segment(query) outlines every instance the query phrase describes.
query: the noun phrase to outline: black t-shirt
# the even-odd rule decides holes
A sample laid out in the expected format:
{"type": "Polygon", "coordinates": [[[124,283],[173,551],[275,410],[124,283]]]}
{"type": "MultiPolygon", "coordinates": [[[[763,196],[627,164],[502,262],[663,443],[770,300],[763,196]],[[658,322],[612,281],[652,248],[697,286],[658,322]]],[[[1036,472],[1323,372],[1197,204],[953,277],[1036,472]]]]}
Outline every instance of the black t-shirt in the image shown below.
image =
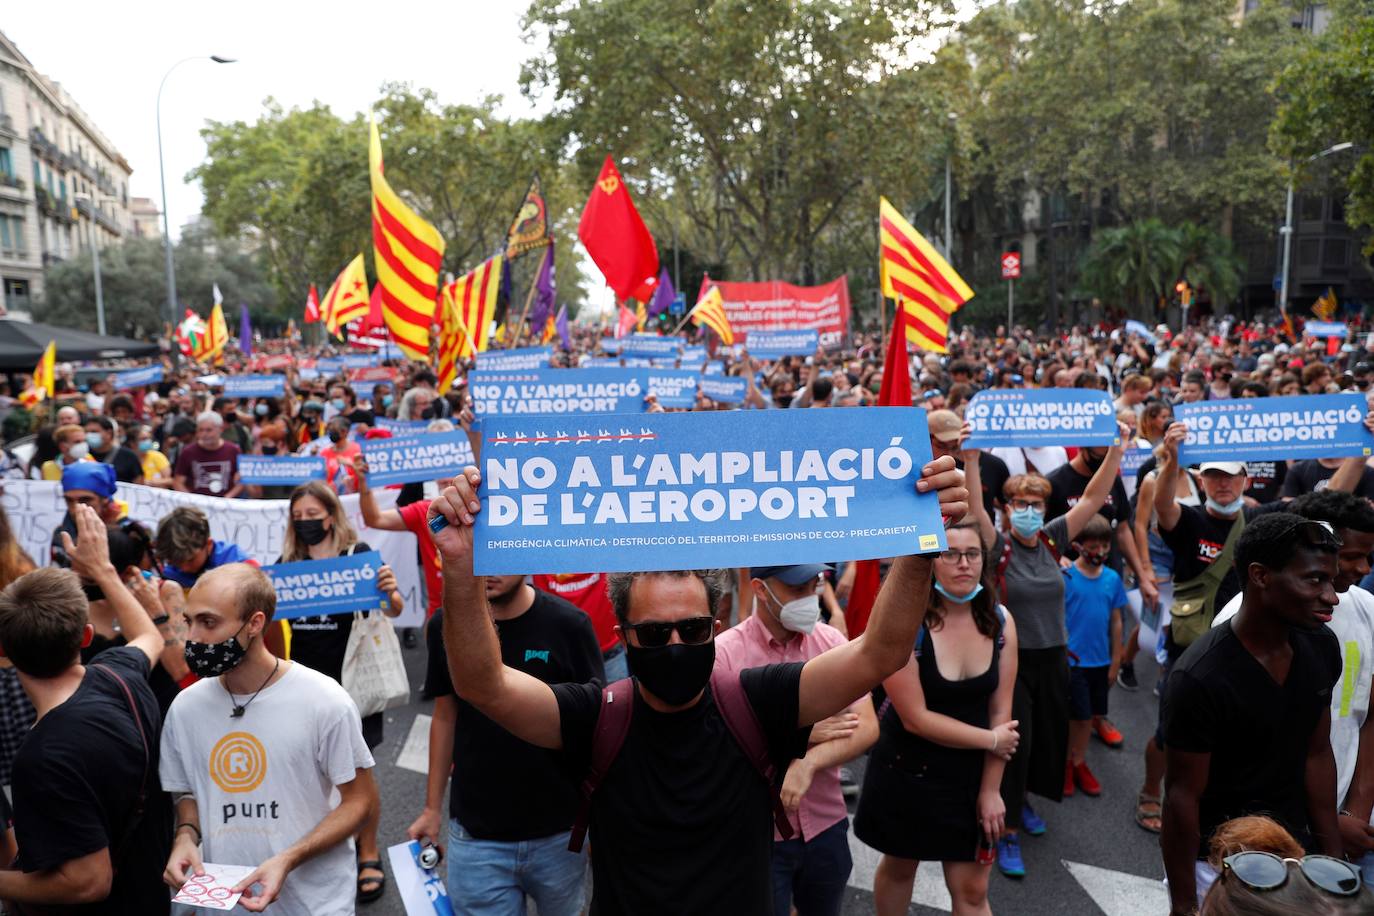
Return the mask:
{"type": "MultiPolygon", "coordinates": [[[[1206,511],[1204,506],[1180,506],[1180,517],[1174,528],[1166,531],[1161,526],[1160,533],[1165,543],[1175,555],[1174,582],[1186,582],[1199,576],[1222,552],[1227,537],[1235,521],[1218,519],[1206,511]]],[[[1240,591],[1241,584],[1234,567],[1234,546],[1230,568],[1220,583],[1215,600],[1215,607],[1220,609],[1240,591]]],[[[1242,510],[1248,522],[1260,515],[1283,510],[1283,504],[1276,502],[1254,507],[1246,507],[1242,510]]]]}
{"type": "MultiPolygon", "coordinates": [[[[160,712],[163,717],[180,690],[179,686],[160,664],[154,664],[148,678],[148,682],[157,700],[160,712]]],[[[113,639],[94,633],[90,645],[82,649],[80,655],[83,664],[88,665],[100,654],[109,648],[127,645],[127,641],[122,634],[116,635],[113,639]]]]}
{"type": "Polygon", "coordinates": [[[102,462],[111,465],[115,468],[118,482],[130,483],[143,475],[143,469],[139,457],[131,450],[125,447],[119,446],[106,453],[102,456],[92,453],[93,457],[102,462]]]}
{"type": "MultiPolygon", "coordinates": [[[[1326,487],[1335,470],[1322,466],[1317,459],[1309,459],[1296,462],[1289,468],[1281,489],[1281,495],[1286,498],[1294,498],[1326,487]]],[[[1355,489],[1355,494],[1366,499],[1374,500],[1374,469],[1364,467],[1361,478],[1355,489]]]]}
{"type": "MultiPolygon", "coordinates": [[[[1092,479],[1091,475],[1086,476],[1078,472],[1070,461],[1046,475],[1052,486],[1052,492],[1047,502],[1045,518],[1049,520],[1066,514],[1081,498],[1092,479]]],[[[1114,531],[1118,525],[1128,525],[1131,517],[1130,502],[1119,474],[1113,481],[1112,487],[1098,513],[1110,522],[1114,531]]],[[[1110,544],[1111,550],[1108,560],[1108,566],[1121,574],[1123,557],[1118,546],[1117,539],[1113,537],[1110,544]]],[[[1064,549],[1064,553],[1077,556],[1071,549],[1064,549]]]]}
{"type": "Polygon", "coordinates": [[[1307,818],[1304,779],[1308,742],[1324,711],[1330,706],[1333,685],[1341,675],[1342,665],[1338,639],[1325,625],[1316,630],[1291,629],[1289,640],[1294,656],[1284,685],[1278,685],[1238,639],[1228,621],[1203,635],[1184,652],[1169,676],[1162,709],[1164,741],[1169,746],[1182,751],[1211,754],[1208,781],[1199,803],[1200,844],[1197,858],[1206,858],[1212,832],[1230,818],[1263,813],[1274,817],[1300,840],[1306,836],[1307,818]]]}
{"type": "MultiPolygon", "coordinates": [[[[700,703],[676,714],[655,712],[636,691],[631,727],[619,753],[594,796],[590,819],[594,891],[591,912],[600,916],[623,914],[771,914],[771,861],[773,843],[772,796],[729,731],[708,688],[700,703]]],[[[802,662],[744,670],[739,677],[766,738],[780,779],[790,760],[804,754],[809,730],[796,728],[802,662]]],[[[593,684],[559,684],[553,688],[558,699],[565,755],[574,777],[580,781],[589,767],[593,732],[601,704],[601,689],[593,684]]]]}
{"type": "MultiPolygon", "coordinates": [[[[291,659],[341,682],[342,678],[342,668],[353,621],[353,612],[333,615],[317,615],[292,619],[290,623],[291,631],[291,659]]],[[[352,548],[351,553],[364,553],[372,549],[365,543],[359,542],[352,548]]],[[[277,563],[285,562],[282,557],[278,557],[277,563]]]]}
{"type": "MultiPolygon", "coordinates": [[[[1008,467],[1003,460],[990,452],[984,451],[980,457],[979,464],[981,487],[985,510],[990,518],[995,516],[995,502],[1002,502],[1004,486],[1010,475],[1008,467]]],[[[963,462],[956,460],[958,467],[963,470],[963,462]]]]}
{"type": "Polygon", "coordinates": [[[69,699],[46,714],[34,726],[16,755],[12,785],[19,868],[26,872],[43,871],[109,847],[115,876],[106,901],[57,910],[64,913],[109,916],[164,914],[170,911],[170,895],[161,878],[171,847],[172,810],[158,783],[159,742],[162,719],[148,682],[149,660],[140,650],[118,646],[101,653],[92,664],[111,668],[125,681],[137,707],[147,744],[147,752],[123,689],[111,676],[89,665],[81,684],[69,699]],[[141,779],[146,787],[145,811],[131,831],[141,779]]]}
{"type": "MultiPolygon", "coordinates": [[[[546,837],[569,830],[575,819],[580,798],[577,782],[572,779],[557,752],[539,748],[515,737],[460,698],[454,736],[450,812],[471,836],[483,840],[510,842],[546,837]]],[[[534,602],[526,612],[515,619],[495,621],[504,664],[548,683],[605,681],[602,657],[590,618],[567,600],[537,590],[534,602]]],[[[429,697],[454,695],[443,641],[441,608],[427,623],[428,662],[424,692],[429,697]]]]}
{"type": "Polygon", "coordinates": [[[1248,481],[1248,486],[1245,494],[1261,504],[1268,504],[1278,499],[1286,479],[1288,468],[1286,461],[1251,461],[1246,462],[1248,481]]]}

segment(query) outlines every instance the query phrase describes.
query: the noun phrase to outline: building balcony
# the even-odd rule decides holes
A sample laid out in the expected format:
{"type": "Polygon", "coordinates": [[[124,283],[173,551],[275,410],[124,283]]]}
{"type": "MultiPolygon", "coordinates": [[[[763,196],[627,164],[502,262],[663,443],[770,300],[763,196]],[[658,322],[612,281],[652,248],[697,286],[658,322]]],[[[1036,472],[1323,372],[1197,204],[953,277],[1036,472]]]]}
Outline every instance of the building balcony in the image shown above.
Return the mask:
{"type": "Polygon", "coordinates": [[[35,127],[30,129],[30,144],[32,149],[42,158],[53,164],[60,164],[61,158],[61,153],[57,146],[47,138],[40,129],[35,127]]]}
{"type": "Polygon", "coordinates": [[[0,134],[5,134],[17,138],[19,134],[15,130],[12,116],[4,113],[0,113],[0,134]]]}
{"type": "Polygon", "coordinates": [[[0,173],[0,190],[9,190],[22,192],[25,188],[26,184],[22,178],[4,173],[0,173]]]}

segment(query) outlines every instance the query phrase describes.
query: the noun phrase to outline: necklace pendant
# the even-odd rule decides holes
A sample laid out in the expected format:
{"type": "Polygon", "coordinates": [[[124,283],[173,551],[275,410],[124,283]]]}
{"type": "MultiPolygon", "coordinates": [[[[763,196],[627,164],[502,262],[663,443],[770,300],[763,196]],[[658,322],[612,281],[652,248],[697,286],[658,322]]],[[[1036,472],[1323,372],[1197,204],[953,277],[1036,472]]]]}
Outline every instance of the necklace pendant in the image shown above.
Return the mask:
{"type": "Polygon", "coordinates": [[[246,711],[246,706],[241,706],[235,705],[232,710],[231,714],[231,718],[242,718],[246,711]]]}

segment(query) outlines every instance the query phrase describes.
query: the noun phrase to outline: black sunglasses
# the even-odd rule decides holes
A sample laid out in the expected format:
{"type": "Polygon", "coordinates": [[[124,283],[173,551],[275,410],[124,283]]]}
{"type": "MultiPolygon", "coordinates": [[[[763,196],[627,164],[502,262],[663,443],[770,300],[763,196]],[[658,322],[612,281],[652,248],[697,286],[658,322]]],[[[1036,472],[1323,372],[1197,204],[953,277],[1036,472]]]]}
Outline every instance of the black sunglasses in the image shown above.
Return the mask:
{"type": "Polygon", "coordinates": [[[1272,890],[1283,886],[1288,880],[1288,863],[1297,864],[1309,883],[1328,893],[1343,896],[1355,896],[1363,886],[1360,871],[1349,863],[1333,857],[1322,855],[1308,855],[1300,860],[1282,858],[1269,852],[1245,851],[1226,857],[1223,861],[1224,873],[1230,873],[1247,886],[1255,890],[1272,890]]]}
{"type": "Polygon", "coordinates": [[[678,632],[683,644],[700,645],[709,642],[713,634],[715,619],[709,615],[668,622],[655,621],[636,624],[623,623],[621,629],[635,632],[640,646],[646,648],[656,648],[668,645],[674,630],[678,632]]]}

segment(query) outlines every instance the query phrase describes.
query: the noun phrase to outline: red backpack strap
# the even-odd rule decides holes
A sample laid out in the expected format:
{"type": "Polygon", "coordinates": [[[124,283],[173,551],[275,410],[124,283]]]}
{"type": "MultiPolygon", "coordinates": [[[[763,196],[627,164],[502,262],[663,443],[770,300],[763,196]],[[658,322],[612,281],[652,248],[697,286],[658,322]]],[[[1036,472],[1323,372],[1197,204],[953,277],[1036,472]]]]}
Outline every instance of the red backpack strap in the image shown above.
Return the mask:
{"type": "Polygon", "coordinates": [[[1011,559],[1013,547],[1011,535],[1003,535],[1003,549],[995,571],[994,581],[1002,603],[1006,604],[1008,600],[1007,588],[1005,581],[1005,573],[1011,559]]]}
{"type": "Polygon", "coordinates": [[[580,787],[581,799],[577,816],[573,826],[568,847],[571,852],[580,853],[589,822],[592,797],[619,753],[628,733],[633,713],[634,681],[626,677],[602,688],[601,703],[593,736],[589,769],[580,787]]]}
{"type": "Polygon", "coordinates": [[[1040,540],[1050,552],[1056,564],[1060,562],[1061,558],[1061,554],[1054,541],[1042,528],[1038,535],[1040,540]]]}
{"type": "Polygon", "coordinates": [[[713,696],[718,710],[737,744],[768,787],[771,795],[775,824],[783,840],[791,839],[795,832],[788,818],[775,782],[776,771],[771,759],[763,730],[743,688],[738,672],[728,672],[718,667],[712,673],[710,682],[713,696]]]}

